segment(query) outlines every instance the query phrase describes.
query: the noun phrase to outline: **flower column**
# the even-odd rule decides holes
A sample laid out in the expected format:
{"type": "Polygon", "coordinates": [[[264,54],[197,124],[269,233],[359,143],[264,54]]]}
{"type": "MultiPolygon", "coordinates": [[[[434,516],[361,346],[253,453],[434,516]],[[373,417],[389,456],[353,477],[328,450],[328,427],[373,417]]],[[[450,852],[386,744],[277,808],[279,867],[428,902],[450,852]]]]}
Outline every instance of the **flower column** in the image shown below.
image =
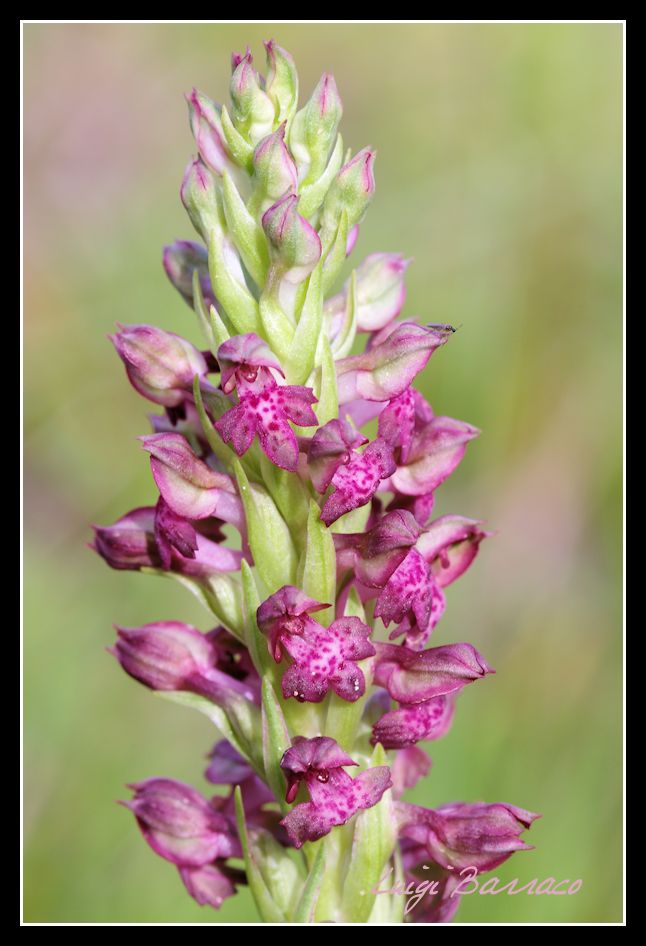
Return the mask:
{"type": "Polygon", "coordinates": [[[417,742],[440,738],[450,727],[460,689],[493,671],[470,643],[426,646],[446,606],[444,590],[470,566],[486,533],[478,521],[450,515],[431,520],[435,491],[460,462],[476,428],[438,415],[410,384],[454,331],[450,326],[400,321],[407,261],[393,253],[374,253],[357,266],[339,292],[334,290],[374,192],[374,151],[345,152],[338,128],[343,108],[332,75],[323,75],[307,104],[298,111],[298,80],[290,54],[269,41],[266,78],[256,72],[250,51],[232,57],[231,105],[220,107],[196,90],[186,97],[198,154],[187,166],[180,195],[201,242],[182,240],[164,248],[163,265],[170,280],[195,313],[206,345],[202,352],[179,336],[148,325],[120,325],[112,340],[135,390],[165,410],[152,418],[153,433],[141,438],[159,494],[156,504],[132,510],[112,526],[96,527],[94,547],[111,567],[168,575],[194,592],[218,622],[207,634],[176,620],[120,629],[113,652],[128,674],[166,697],[206,713],[219,734],[205,778],[230,790],[211,799],[169,778],[137,782],[129,806],[153,851],[176,865],[189,893],[200,903],[217,907],[246,879],[263,920],[270,922],[401,922],[405,898],[371,892],[388,870],[406,884],[426,859],[438,876],[438,891],[414,920],[446,921],[456,910],[452,870],[468,862],[486,871],[526,845],[518,835],[537,816],[512,806],[455,803],[433,811],[397,801],[431,766],[417,742]],[[371,440],[364,425],[377,418],[376,434],[371,440]],[[237,532],[237,549],[222,543],[237,532]]]}

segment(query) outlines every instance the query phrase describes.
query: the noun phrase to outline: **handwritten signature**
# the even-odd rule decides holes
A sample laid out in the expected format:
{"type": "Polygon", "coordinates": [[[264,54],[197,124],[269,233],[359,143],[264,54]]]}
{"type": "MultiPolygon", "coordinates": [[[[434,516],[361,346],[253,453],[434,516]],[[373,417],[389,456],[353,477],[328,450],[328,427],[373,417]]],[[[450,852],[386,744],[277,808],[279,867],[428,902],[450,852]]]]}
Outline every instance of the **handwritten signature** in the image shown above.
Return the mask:
{"type": "MultiPolygon", "coordinates": [[[[477,893],[481,895],[497,895],[503,893],[511,896],[523,893],[530,895],[572,895],[579,892],[583,884],[581,879],[574,880],[566,879],[559,881],[553,877],[548,877],[540,881],[535,878],[521,886],[518,877],[502,885],[499,877],[493,876],[482,882],[477,878],[478,869],[472,866],[464,868],[455,875],[456,883],[448,896],[452,898],[477,893]]],[[[371,894],[395,894],[407,897],[405,913],[409,913],[425,896],[432,897],[440,894],[443,881],[437,880],[404,883],[398,881],[392,886],[381,889],[381,885],[387,883],[389,876],[394,872],[391,867],[372,889],[371,894]]],[[[423,869],[429,869],[425,864],[423,869]]]]}

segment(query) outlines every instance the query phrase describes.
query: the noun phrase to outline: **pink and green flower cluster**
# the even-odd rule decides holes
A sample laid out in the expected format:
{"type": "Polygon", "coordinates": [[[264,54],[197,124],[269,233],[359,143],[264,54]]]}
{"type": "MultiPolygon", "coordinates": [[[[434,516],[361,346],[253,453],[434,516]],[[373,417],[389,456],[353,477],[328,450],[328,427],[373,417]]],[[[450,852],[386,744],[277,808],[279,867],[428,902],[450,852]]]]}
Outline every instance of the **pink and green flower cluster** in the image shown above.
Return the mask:
{"type": "Polygon", "coordinates": [[[178,335],[147,324],[119,325],[111,339],[135,391],[162,410],[151,417],[152,432],[141,438],[157,493],[150,505],[133,509],[112,525],[95,527],[94,548],[112,568],[171,576],[196,594],[210,614],[206,633],[176,619],[118,630],[112,653],[129,675],[151,689],[208,715],[218,733],[205,779],[228,790],[209,798],[175,779],[151,778],[135,783],[129,807],[151,849],[176,866],[191,897],[217,908],[242,883],[249,883],[262,919],[271,922],[402,922],[405,901],[371,892],[389,866],[410,882],[426,866],[438,879],[438,893],[405,920],[445,922],[455,913],[454,876],[465,865],[488,871],[528,844],[519,837],[537,816],[507,804],[453,803],[432,810],[404,803],[400,796],[430,770],[430,760],[420,745],[448,733],[462,688],[494,672],[472,643],[435,642],[448,587],[468,569],[488,534],[481,521],[447,513],[433,518],[436,491],[458,466],[477,430],[466,422],[439,415],[412,385],[433,354],[450,340],[454,328],[402,317],[408,261],[394,253],[373,253],[357,264],[348,264],[375,189],[373,150],[347,151],[338,130],[343,108],[332,75],[324,74],[306,104],[298,109],[298,79],[291,55],[270,40],[265,77],[257,72],[250,52],[233,56],[229,106],[218,105],[196,89],[186,96],[197,153],[187,166],[179,193],[199,240],[179,240],[163,249],[163,269],[195,316],[178,335]],[[184,338],[198,323],[203,339],[199,346],[184,338]]]}

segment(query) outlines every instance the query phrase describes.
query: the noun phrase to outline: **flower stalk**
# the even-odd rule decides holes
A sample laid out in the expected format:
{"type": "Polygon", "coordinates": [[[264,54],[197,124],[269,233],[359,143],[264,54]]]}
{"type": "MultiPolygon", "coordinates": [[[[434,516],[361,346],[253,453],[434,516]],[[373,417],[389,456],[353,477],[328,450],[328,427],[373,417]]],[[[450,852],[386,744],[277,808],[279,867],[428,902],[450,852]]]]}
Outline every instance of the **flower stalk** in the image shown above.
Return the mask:
{"type": "Polygon", "coordinates": [[[436,491],[458,466],[477,430],[465,422],[437,415],[412,384],[436,351],[452,339],[452,326],[401,320],[408,260],[394,253],[371,253],[338,285],[375,191],[375,153],[370,147],[344,156],[339,127],[343,107],[333,76],[324,73],[307,103],[298,110],[298,76],[290,53],[268,40],[266,77],[257,72],[250,50],[232,56],[231,105],[220,107],[195,88],[186,98],[197,153],[187,166],[179,194],[201,242],[181,239],[163,248],[163,265],[169,280],[195,314],[204,348],[148,324],[120,325],[111,339],[135,391],[161,409],[141,443],[150,460],[155,499],[108,526],[95,526],[94,548],[110,567],[173,577],[199,597],[208,612],[206,633],[175,619],[117,631],[113,654],[130,677],[162,695],[207,714],[216,730],[205,779],[221,791],[211,798],[173,779],[151,778],[133,785],[129,807],[151,849],[176,866],[190,896],[215,908],[247,882],[265,922],[447,922],[455,912],[450,870],[470,864],[487,871],[527,845],[519,836],[539,816],[507,804],[452,803],[433,810],[408,804],[400,796],[430,771],[430,760],[420,744],[448,733],[462,688],[494,672],[471,643],[429,643],[447,605],[445,591],[471,565],[488,533],[477,520],[449,514],[432,519],[436,491]],[[390,873],[407,883],[426,864],[439,879],[437,895],[405,915],[401,897],[376,895],[380,878],[390,873]]]}

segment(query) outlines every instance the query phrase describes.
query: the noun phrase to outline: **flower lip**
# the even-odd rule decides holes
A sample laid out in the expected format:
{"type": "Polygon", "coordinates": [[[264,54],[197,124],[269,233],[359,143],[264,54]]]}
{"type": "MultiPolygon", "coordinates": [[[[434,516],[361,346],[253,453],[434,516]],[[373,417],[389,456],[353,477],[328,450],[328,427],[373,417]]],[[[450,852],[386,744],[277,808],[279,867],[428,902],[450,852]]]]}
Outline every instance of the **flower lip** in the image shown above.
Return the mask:
{"type": "Polygon", "coordinates": [[[367,769],[353,778],[343,768],[356,764],[331,738],[322,736],[311,739],[298,736],[293,740],[293,746],[286,751],[280,763],[287,780],[287,800],[289,804],[295,800],[300,784],[304,783],[310,795],[311,801],[296,805],[282,821],[295,847],[300,848],[306,840],[314,841],[327,834],[336,825],[344,824],[360,810],[369,808],[378,803],[386,790],[393,785],[388,766],[379,766],[367,769]]]}
{"type": "Polygon", "coordinates": [[[386,441],[378,437],[370,443],[361,454],[355,451],[351,455],[348,463],[339,465],[331,478],[331,483],[335,488],[326,501],[321,511],[321,521],[329,526],[346,513],[362,506],[371,500],[378,488],[381,481],[392,475],[396,468],[392,449],[386,441]]]}
{"type": "Polygon", "coordinates": [[[340,617],[325,628],[309,617],[309,612],[320,610],[327,606],[314,601],[292,586],[285,586],[266,600],[257,610],[257,621],[259,628],[268,638],[269,652],[277,663],[281,662],[285,652],[293,661],[282,676],[282,689],[285,699],[292,697],[302,702],[321,702],[330,688],[340,697],[350,702],[360,699],[365,691],[365,677],[357,661],[374,656],[376,650],[370,641],[370,628],[357,617],[340,617]]]}
{"type": "Polygon", "coordinates": [[[293,471],[297,469],[299,457],[298,442],[289,422],[305,427],[317,425],[317,419],[311,405],[318,401],[311,388],[295,385],[278,385],[273,378],[268,378],[261,384],[262,390],[243,390],[238,376],[239,403],[221,416],[214,426],[223,441],[231,445],[237,456],[243,456],[249,448],[257,433],[261,448],[271,462],[283,469],[293,471]]]}

